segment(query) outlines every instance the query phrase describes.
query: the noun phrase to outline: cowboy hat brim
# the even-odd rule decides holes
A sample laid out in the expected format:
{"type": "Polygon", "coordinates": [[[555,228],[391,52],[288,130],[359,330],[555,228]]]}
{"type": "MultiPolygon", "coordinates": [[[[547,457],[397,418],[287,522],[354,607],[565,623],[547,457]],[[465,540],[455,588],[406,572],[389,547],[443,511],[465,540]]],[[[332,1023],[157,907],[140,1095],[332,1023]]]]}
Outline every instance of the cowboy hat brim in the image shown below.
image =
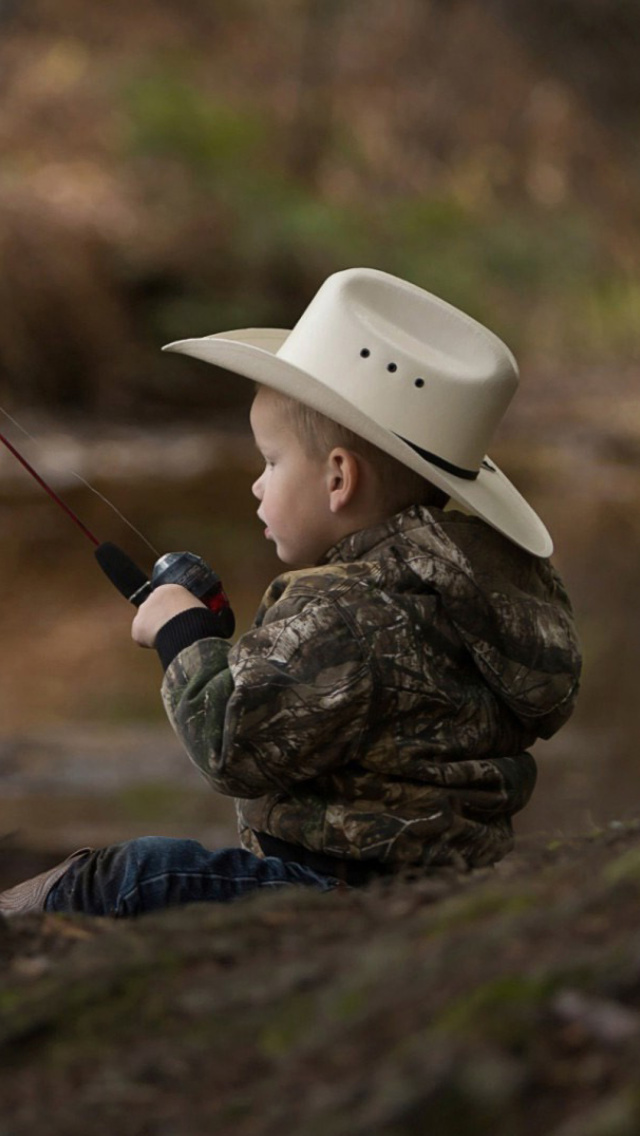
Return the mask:
{"type": "Polygon", "coordinates": [[[246,329],[205,337],[176,341],[164,346],[163,350],[191,356],[253,380],[305,404],[357,434],[423,476],[518,545],[538,557],[549,557],[554,549],[551,537],[540,518],[493,461],[486,459],[474,480],[469,480],[444,470],[416,452],[410,444],[365,414],[338,393],[306,372],[276,355],[291,331],[279,329],[246,329]]]}

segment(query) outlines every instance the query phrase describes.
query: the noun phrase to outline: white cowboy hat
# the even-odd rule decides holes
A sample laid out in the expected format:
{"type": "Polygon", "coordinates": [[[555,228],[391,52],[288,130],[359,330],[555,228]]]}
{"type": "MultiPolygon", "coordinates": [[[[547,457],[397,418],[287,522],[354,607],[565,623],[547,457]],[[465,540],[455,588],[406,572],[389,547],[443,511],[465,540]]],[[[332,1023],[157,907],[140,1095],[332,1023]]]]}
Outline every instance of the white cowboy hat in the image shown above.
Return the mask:
{"type": "Polygon", "coordinates": [[[325,281],[293,329],[244,329],[173,342],[162,349],[196,357],[249,378],[300,401],[358,434],[422,475],[518,545],[539,557],[550,556],[554,546],[542,521],[485,452],[518,385],[518,370],[511,352],[498,337],[455,307],[414,285],[375,269],[357,268],[335,273],[325,281]]]}

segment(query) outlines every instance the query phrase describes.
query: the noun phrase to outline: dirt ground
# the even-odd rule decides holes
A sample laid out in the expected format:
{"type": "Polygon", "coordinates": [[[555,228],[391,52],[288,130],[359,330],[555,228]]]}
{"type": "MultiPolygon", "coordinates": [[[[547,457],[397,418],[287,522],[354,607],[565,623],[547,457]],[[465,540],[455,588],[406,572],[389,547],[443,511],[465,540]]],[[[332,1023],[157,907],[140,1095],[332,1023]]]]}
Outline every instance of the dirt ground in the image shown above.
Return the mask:
{"type": "Polygon", "coordinates": [[[295,889],[218,908],[202,905],[127,922],[36,915],[0,923],[0,1132],[5,1136],[80,1136],[119,1133],[123,1136],[189,1136],[207,1131],[232,1136],[383,1136],[428,1132],[437,1136],[635,1136],[640,1126],[637,1068],[640,1037],[638,953],[640,938],[640,824],[549,846],[533,841],[496,868],[464,876],[444,871],[431,877],[373,884],[368,889],[318,895],[295,889]]]}

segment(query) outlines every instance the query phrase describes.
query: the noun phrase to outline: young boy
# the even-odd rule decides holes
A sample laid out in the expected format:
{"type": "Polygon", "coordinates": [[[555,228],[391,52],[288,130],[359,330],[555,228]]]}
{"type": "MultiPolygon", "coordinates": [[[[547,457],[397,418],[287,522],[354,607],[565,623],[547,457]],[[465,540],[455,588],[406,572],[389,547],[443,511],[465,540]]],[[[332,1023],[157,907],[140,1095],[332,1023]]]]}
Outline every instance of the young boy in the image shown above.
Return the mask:
{"type": "Polygon", "coordinates": [[[136,642],[156,649],[166,670],[162,695],[169,719],[189,754],[215,789],[236,798],[242,848],[208,851],[194,842],[150,837],[94,852],[84,849],[56,868],[0,896],[0,911],[50,910],[129,915],[177,903],[230,900],[259,888],[300,884],[328,890],[341,881],[355,887],[387,873],[452,864],[465,867],[492,864],[513,847],[511,816],[527,802],[535,783],[535,765],[526,748],[555,732],[572,713],[581,665],[569,600],[548,558],[552,543],[541,521],[485,453],[518,382],[515,361],[503,343],[472,319],[413,285],[376,271],[356,268],[328,278],[292,332],[254,329],[171,344],[168,349],[189,354],[257,381],[250,422],[265,468],[253,487],[259,517],[288,570],[272,582],[251,628],[232,646],[220,637],[219,618],[179,585],[159,586],[139,609],[132,627],[136,642]]]}

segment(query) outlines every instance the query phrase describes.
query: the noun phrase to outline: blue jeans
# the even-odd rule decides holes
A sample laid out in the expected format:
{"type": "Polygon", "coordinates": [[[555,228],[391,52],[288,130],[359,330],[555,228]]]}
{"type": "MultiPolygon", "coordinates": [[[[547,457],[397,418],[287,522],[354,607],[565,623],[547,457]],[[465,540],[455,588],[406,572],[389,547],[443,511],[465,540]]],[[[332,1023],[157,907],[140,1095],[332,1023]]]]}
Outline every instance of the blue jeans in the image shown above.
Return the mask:
{"type": "Polygon", "coordinates": [[[211,852],[195,841],[151,836],[140,838],[92,852],[71,862],[69,868],[51,890],[45,904],[46,911],[127,917],[168,907],[200,902],[218,903],[231,901],[263,889],[273,889],[296,885],[328,891],[338,886],[339,880],[319,874],[307,867],[273,857],[261,858],[241,848],[227,848],[211,852]]]}

